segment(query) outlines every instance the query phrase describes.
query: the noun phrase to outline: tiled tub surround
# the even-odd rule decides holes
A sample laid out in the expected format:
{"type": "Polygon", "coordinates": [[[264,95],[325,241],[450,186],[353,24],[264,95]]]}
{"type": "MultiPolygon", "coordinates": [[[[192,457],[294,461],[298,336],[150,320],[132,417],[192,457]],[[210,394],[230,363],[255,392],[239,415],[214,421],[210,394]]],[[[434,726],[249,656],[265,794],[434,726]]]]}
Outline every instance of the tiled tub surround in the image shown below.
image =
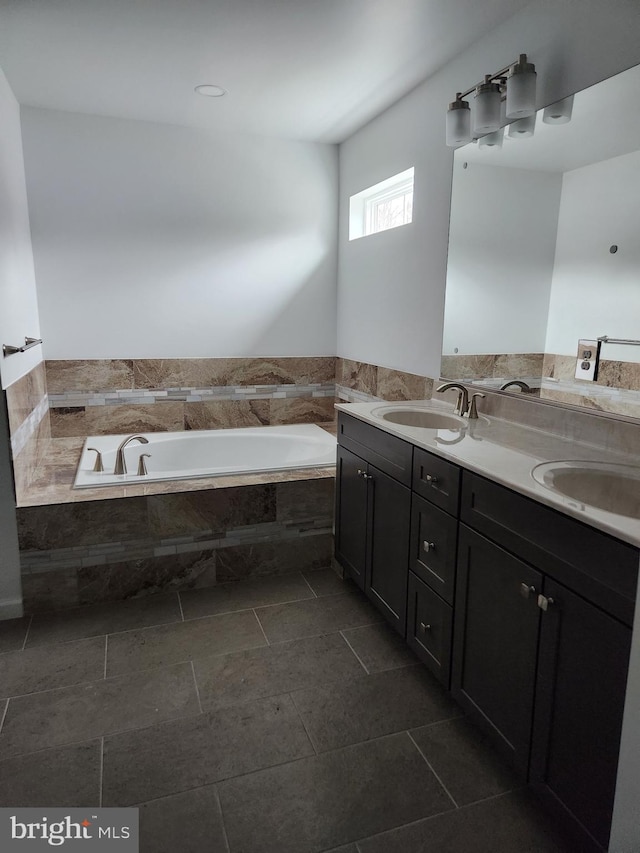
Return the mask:
{"type": "Polygon", "coordinates": [[[323,477],[173,493],[18,508],[18,521],[25,611],[34,612],[139,597],[162,591],[206,587],[222,582],[329,566],[332,554],[333,472],[325,469],[323,477]]]}
{"type": "Polygon", "coordinates": [[[204,358],[182,359],[64,360],[46,362],[52,433],[54,437],[96,434],[228,428],[279,424],[328,422],[334,420],[335,380],[335,357],[305,357],[301,358],[204,358]]]}
{"type": "Polygon", "coordinates": [[[28,485],[41,461],[43,450],[51,436],[49,410],[44,362],[41,362],[27,374],[6,389],[5,395],[11,439],[11,444],[17,493],[21,493],[28,485]]]}
{"type": "Polygon", "coordinates": [[[379,400],[397,401],[405,400],[431,399],[435,380],[429,377],[391,369],[368,363],[341,358],[336,359],[336,396],[342,402],[363,402],[379,400]]]}
{"type": "Polygon", "coordinates": [[[448,379],[467,381],[486,379],[489,383],[498,385],[506,381],[517,379],[524,381],[534,389],[539,388],[543,371],[544,353],[517,353],[513,354],[487,354],[447,355],[442,357],[441,366],[441,374],[448,379]]]}

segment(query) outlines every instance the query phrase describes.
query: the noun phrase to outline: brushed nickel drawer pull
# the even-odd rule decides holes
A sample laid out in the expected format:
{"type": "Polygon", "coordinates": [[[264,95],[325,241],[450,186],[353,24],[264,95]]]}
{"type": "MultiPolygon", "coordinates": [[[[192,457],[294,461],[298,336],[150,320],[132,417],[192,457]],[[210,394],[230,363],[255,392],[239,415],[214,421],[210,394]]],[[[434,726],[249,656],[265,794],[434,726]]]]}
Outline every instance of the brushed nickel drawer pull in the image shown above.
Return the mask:
{"type": "Polygon", "coordinates": [[[425,624],[424,622],[420,622],[420,627],[423,633],[431,630],[431,625],[429,624],[425,624]]]}
{"type": "Polygon", "coordinates": [[[429,542],[425,540],[423,543],[423,547],[424,551],[428,553],[431,551],[435,551],[436,547],[434,542],[429,542]]]}
{"type": "Polygon", "coordinates": [[[426,474],[424,478],[426,482],[432,485],[436,484],[438,481],[437,477],[429,474],[426,474]]]}
{"type": "Polygon", "coordinates": [[[523,598],[528,599],[531,595],[536,593],[535,587],[531,585],[531,586],[523,582],[520,585],[520,593],[523,598]]]}

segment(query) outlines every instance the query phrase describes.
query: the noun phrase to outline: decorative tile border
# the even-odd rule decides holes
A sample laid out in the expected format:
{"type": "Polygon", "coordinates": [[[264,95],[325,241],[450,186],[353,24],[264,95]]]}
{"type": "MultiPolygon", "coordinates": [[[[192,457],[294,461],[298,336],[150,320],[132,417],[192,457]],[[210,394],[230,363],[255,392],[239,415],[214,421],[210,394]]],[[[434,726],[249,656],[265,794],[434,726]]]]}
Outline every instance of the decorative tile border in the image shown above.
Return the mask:
{"type": "Polygon", "coordinates": [[[335,393],[337,398],[342,402],[371,402],[382,401],[383,398],[372,395],[364,391],[360,391],[336,384],[335,393]]]}
{"type": "Polygon", "coordinates": [[[14,460],[17,458],[37,431],[41,422],[49,412],[49,401],[46,393],[18,428],[11,434],[11,449],[14,460]]]}
{"type": "Polygon", "coordinates": [[[332,533],[332,518],[320,518],[301,525],[292,525],[280,522],[271,522],[227,529],[221,536],[219,528],[199,531],[197,535],[186,535],[167,538],[146,538],[84,546],[43,550],[22,551],[20,556],[22,574],[41,574],[60,571],[68,569],[102,565],[117,562],[198,552],[204,550],[217,550],[242,545],[250,545],[268,542],[272,543],[332,533]]]}
{"type": "Polygon", "coordinates": [[[284,399],[303,397],[335,397],[335,383],[330,383],[315,383],[303,385],[290,385],[216,386],[205,388],[189,387],[145,390],[139,389],[110,390],[98,392],[71,391],[49,395],[50,408],[65,408],[128,405],[149,405],[171,401],[188,403],[193,402],[239,400],[284,399]]]}

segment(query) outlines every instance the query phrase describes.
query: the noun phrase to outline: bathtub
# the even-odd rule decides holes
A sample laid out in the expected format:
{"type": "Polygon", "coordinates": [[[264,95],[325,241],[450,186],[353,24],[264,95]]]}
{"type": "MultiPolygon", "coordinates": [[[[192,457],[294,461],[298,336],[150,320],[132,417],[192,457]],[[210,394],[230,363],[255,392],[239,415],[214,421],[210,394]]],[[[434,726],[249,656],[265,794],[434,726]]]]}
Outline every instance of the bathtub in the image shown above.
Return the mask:
{"type": "Polygon", "coordinates": [[[125,449],[126,474],[114,475],[116,450],[127,435],[92,436],[86,439],[76,474],[74,488],[82,488],[139,483],[150,481],[188,479],[253,472],[262,472],[336,465],[336,438],[319,426],[306,424],[198,431],[141,434],[149,440],[147,444],[132,442],[125,449]],[[88,448],[95,448],[102,453],[104,472],[93,472],[96,454],[88,448]],[[139,459],[142,453],[151,454],[146,458],[147,474],[137,475],[139,459]]]}

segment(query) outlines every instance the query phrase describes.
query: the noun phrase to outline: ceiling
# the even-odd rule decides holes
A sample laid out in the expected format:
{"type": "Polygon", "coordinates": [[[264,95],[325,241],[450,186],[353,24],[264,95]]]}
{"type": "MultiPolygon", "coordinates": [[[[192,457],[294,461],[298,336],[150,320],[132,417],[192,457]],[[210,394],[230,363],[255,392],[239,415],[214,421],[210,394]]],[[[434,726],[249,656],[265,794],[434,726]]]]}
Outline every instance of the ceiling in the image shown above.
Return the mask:
{"type": "Polygon", "coordinates": [[[0,63],[20,104],[92,114],[329,142],[342,141],[474,41],[525,6],[528,0],[0,0],[0,63]],[[206,98],[193,93],[194,86],[205,83],[219,84],[229,92],[224,98],[206,98]]]}

